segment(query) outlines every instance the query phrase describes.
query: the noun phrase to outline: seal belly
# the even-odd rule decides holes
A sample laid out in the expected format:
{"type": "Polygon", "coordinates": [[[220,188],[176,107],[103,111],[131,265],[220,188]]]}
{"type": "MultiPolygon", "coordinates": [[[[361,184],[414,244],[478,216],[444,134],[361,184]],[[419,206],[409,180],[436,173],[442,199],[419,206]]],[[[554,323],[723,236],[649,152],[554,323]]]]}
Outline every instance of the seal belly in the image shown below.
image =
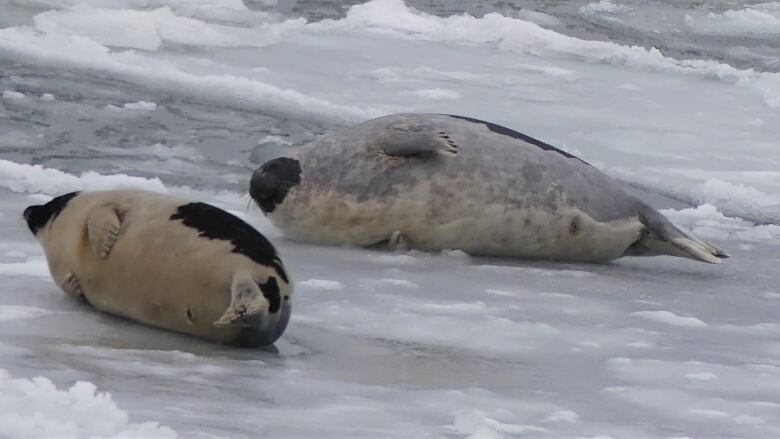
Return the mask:
{"type": "MultiPolygon", "coordinates": [[[[246,223],[224,211],[202,203],[192,203],[158,194],[135,191],[106,191],[79,195],[46,227],[36,235],[43,245],[54,281],[66,292],[76,297],[82,296],[96,309],[129,318],[139,322],[224,343],[247,343],[271,344],[283,333],[289,319],[291,290],[289,277],[273,247],[262,235],[246,223]],[[97,251],[91,229],[101,231],[101,219],[112,215],[120,221],[119,233],[97,251]]],[[[31,206],[34,213],[49,206],[31,206]]]]}
{"type": "Polygon", "coordinates": [[[285,221],[274,221],[284,233],[296,240],[321,244],[367,246],[386,241],[394,231],[399,231],[407,236],[415,248],[422,250],[459,249],[472,254],[500,256],[598,262],[613,260],[623,255],[628,247],[639,239],[643,227],[637,217],[601,222],[575,207],[560,205],[553,207],[539,204],[538,200],[488,201],[489,194],[484,193],[479,185],[471,185],[470,190],[459,190],[460,184],[447,184],[420,180],[417,184],[403,188],[393,195],[364,200],[335,191],[301,187],[275,214],[285,217],[285,221]]]}

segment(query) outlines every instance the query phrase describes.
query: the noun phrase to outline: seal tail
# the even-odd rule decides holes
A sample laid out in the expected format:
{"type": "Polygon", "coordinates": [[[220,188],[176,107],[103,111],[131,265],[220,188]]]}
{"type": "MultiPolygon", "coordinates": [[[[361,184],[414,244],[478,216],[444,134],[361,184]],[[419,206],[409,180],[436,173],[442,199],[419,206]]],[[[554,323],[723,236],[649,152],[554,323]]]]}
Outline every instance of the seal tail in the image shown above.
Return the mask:
{"type": "Polygon", "coordinates": [[[645,256],[668,255],[682,257],[714,264],[721,263],[721,260],[730,256],[727,251],[711,243],[696,238],[687,234],[675,226],[661,213],[641,202],[637,210],[641,221],[645,227],[642,236],[626,251],[626,255],[633,256],[645,256]]]}

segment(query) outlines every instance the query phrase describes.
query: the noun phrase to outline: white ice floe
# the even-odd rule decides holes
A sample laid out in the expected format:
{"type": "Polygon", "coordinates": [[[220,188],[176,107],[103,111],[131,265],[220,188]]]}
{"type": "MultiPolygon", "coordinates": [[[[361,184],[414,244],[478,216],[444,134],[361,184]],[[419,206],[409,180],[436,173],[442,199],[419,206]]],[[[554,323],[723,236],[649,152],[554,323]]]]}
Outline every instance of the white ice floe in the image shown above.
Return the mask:
{"type": "Polygon", "coordinates": [[[104,175],[91,171],[83,172],[78,176],[55,169],[36,165],[21,164],[5,160],[0,160],[0,186],[15,192],[30,193],[40,193],[52,196],[56,196],[75,191],[90,190],[122,189],[129,188],[142,189],[159,192],[167,192],[165,187],[158,178],[148,179],[120,174],[114,175],[104,175]]]}
{"type": "Polygon", "coordinates": [[[610,0],[601,0],[599,1],[590,3],[584,6],[579,9],[580,13],[585,14],[615,13],[629,12],[632,9],[624,5],[618,4],[610,0]]]}
{"type": "Polygon", "coordinates": [[[153,102],[139,101],[132,103],[127,103],[123,105],[123,108],[133,110],[143,110],[148,111],[157,109],[157,104],[153,102]]]}
{"type": "Polygon", "coordinates": [[[459,92],[451,90],[439,88],[430,89],[416,90],[411,93],[417,96],[422,97],[427,99],[440,100],[454,100],[458,99],[462,96],[459,92]]]}
{"type": "Polygon", "coordinates": [[[697,328],[706,327],[707,323],[695,317],[687,317],[678,315],[670,311],[665,311],[640,311],[631,313],[632,315],[654,321],[674,326],[694,327],[697,328]]]}
{"type": "Polygon", "coordinates": [[[551,413],[540,422],[544,423],[575,423],[579,421],[579,415],[573,411],[565,410],[564,410],[551,413]]]}
{"type": "Polygon", "coordinates": [[[41,34],[31,29],[10,27],[0,30],[0,50],[9,51],[30,60],[40,62],[88,68],[106,73],[156,89],[162,89],[197,97],[206,101],[232,105],[254,110],[262,109],[320,119],[362,120],[369,117],[383,115],[385,111],[374,108],[362,108],[334,103],[290,89],[286,89],[245,76],[238,76],[231,74],[200,74],[187,71],[172,63],[156,60],[131,51],[115,52],[88,37],[77,35],[64,35],[56,32],[41,34]]]}
{"type": "Polygon", "coordinates": [[[26,94],[13,90],[4,90],[2,93],[2,98],[6,100],[12,101],[17,100],[22,100],[26,98],[26,94]]]}
{"type": "Polygon", "coordinates": [[[780,33],[780,2],[769,2],[752,5],[740,10],[728,10],[722,13],[711,13],[701,16],[685,15],[685,25],[695,33],[711,35],[739,35],[777,37],[780,33]]]}
{"type": "Polygon", "coordinates": [[[456,413],[454,421],[454,427],[457,432],[463,435],[467,435],[471,439],[489,439],[502,438],[504,434],[513,435],[536,435],[548,433],[547,429],[541,427],[530,425],[525,425],[502,422],[490,417],[486,413],[476,410],[466,412],[456,413]]]}
{"type": "Polygon", "coordinates": [[[706,203],[697,207],[677,210],[671,209],[662,210],[662,213],[675,223],[682,226],[701,238],[708,239],[736,239],[753,242],[780,243],[780,226],[773,224],[757,225],[749,221],[726,216],[717,209],[714,205],[706,203]]]}
{"type": "Polygon", "coordinates": [[[48,378],[40,377],[29,379],[13,378],[8,371],[0,369],[0,430],[2,437],[10,439],[45,438],[143,439],[176,439],[176,431],[155,422],[131,423],[127,412],[119,409],[107,392],[97,392],[96,386],[89,382],[79,381],[66,390],[59,390],[48,378]]]}
{"type": "MultiPolygon", "coordinates": [[[[493,13],[480,18],[467,15],[457,15],[446,17],[438,17],[422,13],[409,7],[401,0],[374,0],[364,4],[352,6],[344,19],[336,21],[332,20],[308,24],[305,31],[353,31],[360,29],[384,35],[444,42],[486,45],[513,52],[564,56],[586,61],[614,64],[715,78],[743,87],[752,87],[764,100],[766,104],[774,109],[780,109],[780,74],[756,72],[752,70],[740,70],[728,65],[706,60],[678,60],[665,56],[655,48],[648,49],[636,46],[628,47],[609,42],[576,39],[528,22],[493,13]]],[[[606,9],[621,8],[607,0],[595,4],[603,4],[606,9]]]]}

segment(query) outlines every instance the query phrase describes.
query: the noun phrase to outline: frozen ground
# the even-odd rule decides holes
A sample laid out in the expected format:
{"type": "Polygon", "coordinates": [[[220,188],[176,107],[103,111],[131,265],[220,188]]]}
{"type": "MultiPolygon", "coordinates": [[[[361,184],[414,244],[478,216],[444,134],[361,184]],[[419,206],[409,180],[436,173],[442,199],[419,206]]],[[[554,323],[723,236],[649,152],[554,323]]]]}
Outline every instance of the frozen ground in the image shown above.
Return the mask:
{"type": "Polygon", "coordinates": [[[349,1],[129,0],[84,1],[0,0],[0,437],[137,437],[442,438],[587,437],[780,437],[780,274],[780,81],[779,66],[780,3],[696,2],[557,2],[479,3],[378,0],[352,7],[349,1]],[[287,242],[248,204],[243,192],[255,164],[330,129],[393,111],[452,112],[498,122],[559,146],[615,175],[685,228],[728,248],[734,257],[718,267],[670,258],[624,259],[608,265],[567,264],[471,258],[458,252],[394,254],[356,249],[318,248],[287,242]],[[297,281],[292,322],[274,352],[237,350],[151,329],[95,312],[67,299],[51,282],[40,249],[19,218],[24,207],[70,190],[129,186],[169,192],[214,203],[246,218],[275,240],[297,281]]]}

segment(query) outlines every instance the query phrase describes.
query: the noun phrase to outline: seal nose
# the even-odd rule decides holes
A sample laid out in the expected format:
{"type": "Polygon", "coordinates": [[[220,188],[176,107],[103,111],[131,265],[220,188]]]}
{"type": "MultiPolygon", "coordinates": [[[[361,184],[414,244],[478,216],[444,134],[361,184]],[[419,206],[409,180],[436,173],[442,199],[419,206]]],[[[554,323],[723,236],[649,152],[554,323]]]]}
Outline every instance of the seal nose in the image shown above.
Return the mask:
{"type": "Polygon", "coordinates": [[[252,198],[258,205],[264,213],[268,213],[274,210],[275,204],[274,199],[279,183],[278,178],[268,174],[261,168],[254,172],[250,181],[249,193],[252,198]]]}
{"type": "Polygon", "coordinates": [[[233,343],[238,346],[243,347],[266,347],[271,345],[277,341],[284,332],[288,324],[291,313],[291,305],[288,299],[282,303],[278,314],[269,314],[260,318],[252,319],[248,319],[242,322],[245,326],[237,338],[233,343]]]}
{"type": "Polygon", "coordinates": [[[267,174],[262,168],[255,170],[250,181],[250,189],[249,187],[250,196],[257,201],[269,199],[278,183],[277,178],[267,174]]]}
{"type": "Polygon", "coordinates": [[[34,206],[30,206],[26,208],[23,213],[23,217],[25,220],[25,221],[29,223],[33,210],[34,206]]]}

